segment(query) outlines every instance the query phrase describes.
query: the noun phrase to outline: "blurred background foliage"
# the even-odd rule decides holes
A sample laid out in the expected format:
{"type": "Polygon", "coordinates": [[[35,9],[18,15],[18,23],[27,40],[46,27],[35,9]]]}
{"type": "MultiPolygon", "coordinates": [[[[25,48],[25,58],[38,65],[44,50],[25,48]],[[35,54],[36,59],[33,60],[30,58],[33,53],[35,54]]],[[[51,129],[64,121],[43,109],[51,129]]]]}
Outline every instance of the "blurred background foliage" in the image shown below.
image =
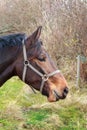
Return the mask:
{"type": "Polygon", "coordinates": [[[0,33],[1,35],[11,33],[21,32],[25,32],[28,36],[29,35],[40,25],[44,26],[43,27],[43,29],[41,39],[43,39],[43,42],[46,48],[52,56],[53,58],[56,62],[60,69],[65,68],[64,73],[66,73],[66,75],[70,73],[72,73],[72,77],[75,77],[76,69],[76,63],[75,65],[76,57],[79,53],[80,54],[87,56],[87,0],[13,0],[15,1],[9,0],[0,0],[0,33]]]}
{"type": "Polygon", "coordinates": [[[38,26],[43,26],[41,38],[45,47],[54,60],[58,66],[62,71],[67,80],[70,87],[70,91],[67,98],[63,101],[59,101],[58,103],[54,103],[50,104],[47,102],[45,97],[41,96],[41,94],[34,95],[29,88],[16,77],[11,79],[3,85],[0,89],[0,130],[26,130],[28,129],[37,130],[86,130],[87,128],[87,84],[82,81],[80,88],[76,91],[75,87],[76,83],[76,58],[79,54],[82,55],[87,56],[87,0],[12,0],[0,0],[0,35],[5,35],[12,33],[24,32],[29,36],[34,31],[35,31],[38,26]]]}

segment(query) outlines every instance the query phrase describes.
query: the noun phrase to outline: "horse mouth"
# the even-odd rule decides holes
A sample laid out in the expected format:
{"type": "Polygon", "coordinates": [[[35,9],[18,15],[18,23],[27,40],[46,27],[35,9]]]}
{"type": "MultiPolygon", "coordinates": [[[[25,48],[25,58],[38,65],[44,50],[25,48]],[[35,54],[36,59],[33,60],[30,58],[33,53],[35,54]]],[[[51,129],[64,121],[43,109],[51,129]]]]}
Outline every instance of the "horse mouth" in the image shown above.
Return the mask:
{"type": "Polygon", "coordinates": [[[63,95],[59,96],[61,95],[57,92],[59,91],[53,90],[52,94],[53,93],[52,95],[54,96],[49,95],[51,96],[48,96],[48,101],[51,102],[55,102],[60,100],[61,99],[65,99],[66,97],[66,95],[63,95]]]}
{"type": "Polygon", "coordinates": [[[60,100],[61,98],[57,91],[55,90],[53,90],[51,94],[48,96],[47,97],[49,102],[55,102],[60,100]]]}
{"type": "Polygon", "coordinates": [[[53,93],[56,99],[57,102],[60,98],[60,96],[57,91],[54,90],[53,93]]]}
{"type": "Polygon", "coordinates": [[[65,99],[66,98],[66,94],[63,94],[61,97],[59,94],[56,90],[53,91],[55,98],[56,96],[56,101],[58,101],[60,99],[65,99]]]}

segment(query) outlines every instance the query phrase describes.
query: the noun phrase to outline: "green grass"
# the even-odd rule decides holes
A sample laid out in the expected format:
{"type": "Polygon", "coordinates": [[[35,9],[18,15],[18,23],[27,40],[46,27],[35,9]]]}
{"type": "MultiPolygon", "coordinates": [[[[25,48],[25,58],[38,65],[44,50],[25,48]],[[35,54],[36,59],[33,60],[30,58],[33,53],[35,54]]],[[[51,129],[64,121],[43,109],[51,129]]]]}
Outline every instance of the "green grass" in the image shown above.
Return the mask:
{"type": "Polygon", "coordinates": [[[87,106],[85,89],[82,94],[80,90],[78,93],[78,91],[71,89],[72,90],[67,99],[54,103],[48,103],[47,99],[39,93],[35,94],[28,92],[27,88],[24,83],[20,81],[17,77],[14,77],[4,84],[3,87],[0,88],[0,130],[86,130],[87,128],[87,106]]]}
{"type": "Polygon", "coordinates": [[[84,117],[84,113],[80,111],[82,110],[78,109],[80,108],[76,106],[70,106],[67,110],[67,108],[63,110],[60,110],[59,116],[60,115],[62,122],[63,120],[63,125],[65,126],[61,127],[60,126],[60,130],[69,130],[67,129],[74,130],[86,130],[85,125],[86,127],[86,121],[84,117]]]}

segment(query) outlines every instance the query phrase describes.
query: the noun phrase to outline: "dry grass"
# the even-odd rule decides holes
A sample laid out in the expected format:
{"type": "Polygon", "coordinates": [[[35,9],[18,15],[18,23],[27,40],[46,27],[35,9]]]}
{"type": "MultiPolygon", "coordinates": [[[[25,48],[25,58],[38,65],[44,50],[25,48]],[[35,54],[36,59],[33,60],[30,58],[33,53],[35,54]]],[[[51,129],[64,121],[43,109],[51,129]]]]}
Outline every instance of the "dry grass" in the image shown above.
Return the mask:
{"type": "Polygon", "coordinates": [[[20,106],[18,106],[15,102],[17,101],[13,101],[9,102],[9,104],[7,106],[4,114],[9,118],[11,118],[15,120],[15,119],[18,120],[23,120],[23,114],[20,106]]]}

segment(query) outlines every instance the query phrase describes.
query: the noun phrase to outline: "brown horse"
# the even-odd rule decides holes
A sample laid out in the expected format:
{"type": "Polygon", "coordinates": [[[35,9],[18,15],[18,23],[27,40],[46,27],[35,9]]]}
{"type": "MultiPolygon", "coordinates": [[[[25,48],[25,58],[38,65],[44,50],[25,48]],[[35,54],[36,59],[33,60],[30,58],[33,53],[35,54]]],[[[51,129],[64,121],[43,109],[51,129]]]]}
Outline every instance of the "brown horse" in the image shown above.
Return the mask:
{"type": "Polygon", "coordinates": [[[26,34],[14,34],[0,37],[0,85],[1,87],[3,83],[13,76],[17,76],[27,84],[30,85],[37,90],[39,90],[43,95],[47,96],[48,100],[48,101],[53,102],[57,101],[60,99],[64,99],[68,93],[68,86],[66,81],[64,77],[58,69],[57,71],[57,68],[52,60],[46,51],[43,47],[42,43],[39,39],[41,32],[41,27],[42,29],[41,25],[32,35],[26,38],[25,35],[26,34]]]}

